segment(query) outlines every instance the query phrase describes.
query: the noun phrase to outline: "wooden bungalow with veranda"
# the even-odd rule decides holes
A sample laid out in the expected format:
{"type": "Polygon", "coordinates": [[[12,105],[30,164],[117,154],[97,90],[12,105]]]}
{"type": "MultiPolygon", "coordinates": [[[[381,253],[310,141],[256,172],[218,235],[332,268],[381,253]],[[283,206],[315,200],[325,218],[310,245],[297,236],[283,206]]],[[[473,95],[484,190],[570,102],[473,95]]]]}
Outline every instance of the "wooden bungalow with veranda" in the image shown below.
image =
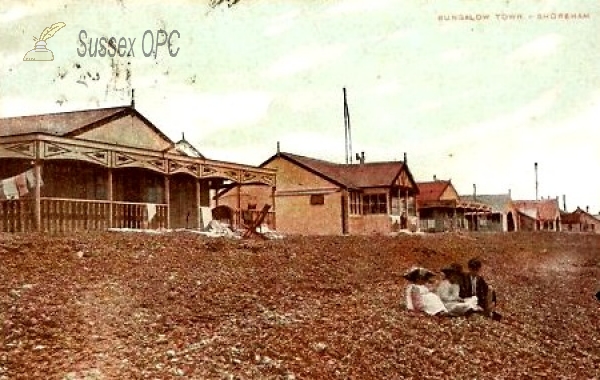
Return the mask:
{"type": "MultiPolygon", "coordinates": [[[[0,119],[0,179],[3,185],[0,194],[0,231],[16,232],[39,231],[57,232],[79,230],[99,230],[113,227],[138,229],[153,228],[196,228],[200,226],[200,207],[211,207],[210,195],[229,183],[249,184],[257,183],[274,188],[276,177],[274,170],[227,162],[211,160],[185,153],[153,124],[135,109],[133,104],[129,106],[0,119]],[[16,193],[12,181],[23,180],[26,173],[29,188],[20,187],[16,193]]],[[[234,221],[239,221],[239,209],[234,221]]]]}

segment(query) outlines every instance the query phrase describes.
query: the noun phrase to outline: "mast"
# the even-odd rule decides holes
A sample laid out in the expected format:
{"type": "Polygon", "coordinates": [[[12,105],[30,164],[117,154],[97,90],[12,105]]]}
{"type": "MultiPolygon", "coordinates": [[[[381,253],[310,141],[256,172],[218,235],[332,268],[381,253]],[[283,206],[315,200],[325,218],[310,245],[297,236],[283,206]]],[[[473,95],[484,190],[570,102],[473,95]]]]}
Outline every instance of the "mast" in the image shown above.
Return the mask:
{"type": "Polygon", "coordinates": [[[345,160],[346,164],[351,164],[353,159],[352,154],[352,143],[351,130],[349,110],[347,101],[347,97],[346,88],[343,88],[344,104],[344,115],[345,137],[345,153],[346,155],[345,160]]]}

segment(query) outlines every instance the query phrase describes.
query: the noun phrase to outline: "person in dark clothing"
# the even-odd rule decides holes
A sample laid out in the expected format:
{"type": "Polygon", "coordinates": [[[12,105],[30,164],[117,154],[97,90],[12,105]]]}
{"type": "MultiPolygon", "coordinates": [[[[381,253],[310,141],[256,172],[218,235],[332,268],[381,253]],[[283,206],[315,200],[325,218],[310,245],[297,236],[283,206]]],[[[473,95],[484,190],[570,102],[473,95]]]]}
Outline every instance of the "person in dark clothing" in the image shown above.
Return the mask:
{"type": "Polygon", "coordinates": [[[468,272],[464,276],[461,288],[461,297],[465,298],[473,296],[477,296],[478,304],[483,310],[484,314],[495,320],[501,320],[501,315],[495,311],[496,303],[496,293],[487,283],[480,273],[481,272],[482,264],[480,260],[476,258],[474,258],[468,261],[468,272]]]}

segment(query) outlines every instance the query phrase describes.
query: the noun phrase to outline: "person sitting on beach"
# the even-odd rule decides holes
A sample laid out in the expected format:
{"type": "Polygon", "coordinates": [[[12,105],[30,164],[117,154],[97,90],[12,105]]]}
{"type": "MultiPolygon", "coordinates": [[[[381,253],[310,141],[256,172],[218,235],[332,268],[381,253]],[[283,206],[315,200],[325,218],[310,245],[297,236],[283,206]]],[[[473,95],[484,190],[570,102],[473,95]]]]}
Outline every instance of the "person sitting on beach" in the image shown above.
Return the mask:
{"type": "Polygon", "coordinates": [[[496,293],[487,283],[481,275],[482,262],[478,258],[469,259],[468,266],[469,271],[466,275],[460,295],[463,298],[477,296],[477,302],[485,315],[497,320],[501,319],[501,315],[495,311],[496,301],[496,293]]]}
{"type": "Polygon", "coordinates": [[[465,298],[460,298],[460,285],[463,283],[464,275],[461,264],[454,263],[447,267],[440,269],[444,276],[444,278],[438,285],[436,292],[446,307],[450,316],[461,316],[468,315],[475,312],[479,312],[483,310],[478,304],[476,296],[473,296],[465,298]]]}
{"type": "Polygon", "coordinates": [[[443,316],[448,314],[448,311],[437,294],[431,292],[427,285],[435,275],[434,273],[424,268],[414,267],[409,270],[403,277],[410,282],[405,292],[406,302],[406,306],[408,310],[411,310],[423,312],[429,315],[443,316]]]}

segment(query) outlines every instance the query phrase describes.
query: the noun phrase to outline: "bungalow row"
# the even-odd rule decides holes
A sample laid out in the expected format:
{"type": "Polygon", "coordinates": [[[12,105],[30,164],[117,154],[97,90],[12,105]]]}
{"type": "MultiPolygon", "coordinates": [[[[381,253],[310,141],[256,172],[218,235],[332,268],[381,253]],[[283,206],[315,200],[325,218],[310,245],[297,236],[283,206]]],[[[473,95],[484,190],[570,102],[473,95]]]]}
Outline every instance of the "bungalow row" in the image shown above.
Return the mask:
{"type": "Polygon", "coordinates": [[[136,109],[132,106],[0,119],[0,231],[57,231],[119,228],[204,228],[207,219],[217,218],[237,227],[249,227],[261,215],[269,227],[285,233],[308,234],[383,234],[403,230],[434,232],[455,231],[492,231],[549,230],[600,231],[599,221],[581,208],[570,214],[560,212],[557,199],[530,201],[511,200],[511,194],[480,195],[476,194],[460,196],[450,180],[416,182],[408,166],[405,153],[403,161],[365,162],[364,154],[356,164],[341,164],[279,151],[257,167],[208,159],[183,138],[175,144],[136,109]]]}
{"type": "Polygon", "coordinates": [[[496,232],[527,231],[545,230],[550,231],[561,231],[561,213],[559,208],[558,199],[544,199],[535,201],[527,200],[513,200],[510,193],[500,194],[483,194],[459,195],[450,180],[435,180],[432,182],[422,182],[418,183],[420,190],[419,208],[421,228],[423,231],[438,232],[461,230],[496,232]]]}

